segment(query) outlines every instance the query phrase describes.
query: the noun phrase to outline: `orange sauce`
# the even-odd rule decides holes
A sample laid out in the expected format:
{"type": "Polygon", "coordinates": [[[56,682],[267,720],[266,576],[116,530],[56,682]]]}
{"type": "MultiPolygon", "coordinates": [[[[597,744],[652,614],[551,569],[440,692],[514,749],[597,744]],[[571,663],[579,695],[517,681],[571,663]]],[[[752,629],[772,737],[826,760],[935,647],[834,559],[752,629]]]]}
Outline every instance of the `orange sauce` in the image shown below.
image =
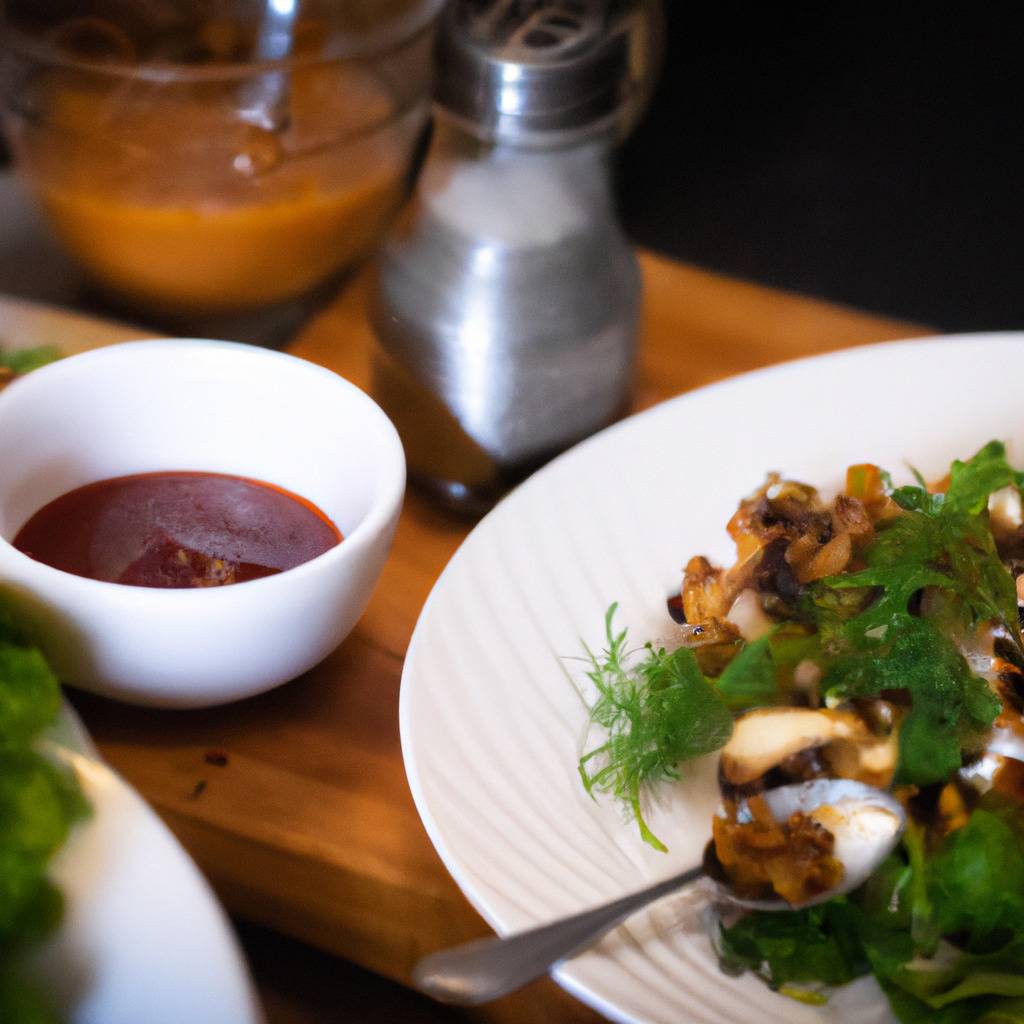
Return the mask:
{"type": "Polygon", "coordinates": [[[285,300],[301,295],[366,252],[399,201],[399,182],[382,176],[336,192],[324,191],[311,182],[306,193],[264,203],[225,204],[208,208],[183,205],[147,205],[123,201],[114,195],[43,187],[39,195],[62,242],[97,280],[134,302],[157,310],[207,312],[229,311],[285,300]]]}
{"type": "Polygon", "coordinates": [[[326,65],[299,69],[288,76],[289,122],[279,133],[244,124],[236,113],[244,98],[245,82],[169,85],[147,82],[116,83],[58,74],[46,85],[40,105],[47,111],[45,120],[14,138],[21,165],[63,243],[97,282],[138,305],[165,313],[220,313],[256,307],[300,296],[365,254],[401,200],[411,131],[409,124],[390,122],[393,104],[378,81],[351,68],[326,65]]]}

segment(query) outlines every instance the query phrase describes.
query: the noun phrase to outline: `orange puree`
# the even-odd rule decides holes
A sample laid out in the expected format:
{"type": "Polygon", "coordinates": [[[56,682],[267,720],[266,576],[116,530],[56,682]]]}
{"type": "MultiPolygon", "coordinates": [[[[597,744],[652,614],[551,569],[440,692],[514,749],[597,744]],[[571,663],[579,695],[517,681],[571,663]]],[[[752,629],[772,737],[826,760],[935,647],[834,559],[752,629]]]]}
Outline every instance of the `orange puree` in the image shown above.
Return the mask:
{"type": "Polygon", "coordinates": [[[400,179],[396,169],[332,191],[313,185],[299,195],[257,203],[193,205],[132,203],[112,194],[47,187],[40,188],[40,197],[61,240],[96,279],[130,299],[152,308],[215,312],[263,304],[300,295],[366,252],[399,199],[400,179]]]}
{"type": "Polygon", "coordinates": [[[409,153],[421,120],[418,112],[394,117],[394,102],[379,78],[340,65],[320,64],[288,73],[288,123],[278,134],[255,128],[238,117],[245,97],[245,81],[176,84],[55,73],[41,85],[37,102],[45,116],[14,134],[21,165],[66,247],[100,283],[141,306],[167,313],[218,313],[262,305],[299,296],[367,252],[400,200],[409,153]]]}

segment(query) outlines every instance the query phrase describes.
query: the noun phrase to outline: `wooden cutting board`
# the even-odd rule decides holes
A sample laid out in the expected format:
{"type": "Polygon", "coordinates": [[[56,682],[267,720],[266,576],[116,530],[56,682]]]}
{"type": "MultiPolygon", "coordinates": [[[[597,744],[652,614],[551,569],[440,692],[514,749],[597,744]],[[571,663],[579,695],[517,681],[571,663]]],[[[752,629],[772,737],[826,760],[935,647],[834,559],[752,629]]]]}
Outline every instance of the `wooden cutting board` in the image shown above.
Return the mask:
{"type": "MultiPolygon", "coordinates": [[[[406,785],[399,744],[397,711],[401,663],[417,617],[435,579],[473,525],[409,494],[390,558],[364,619],[337,652],[301,679],[260,697],[211,711],[173,712],[130,708],[78,692],[70,695],[105,756],[155,806],[201,865],[229,909],[399,980],[407,980],[412,964],[425,953],[489,931],[452,883],[422,829],[406,785]]],[[[636,409],[736,372],[836,348],[927,333],[920,328],[714,275],[644,254],[645,306],[636,409]]],[[[369,335],[363,314],[364,282],[358,279],[293,342],[289,349],[367,387],[369,335]]],[[[139,335],[136,331],[0,301],[0,337],[20,345],[55,344],[69,351],[139,335]]],[[[595,1021],[597,1017],[546,982],[471,1015],[471,1019],[502,1021],[595,1021]]]]}

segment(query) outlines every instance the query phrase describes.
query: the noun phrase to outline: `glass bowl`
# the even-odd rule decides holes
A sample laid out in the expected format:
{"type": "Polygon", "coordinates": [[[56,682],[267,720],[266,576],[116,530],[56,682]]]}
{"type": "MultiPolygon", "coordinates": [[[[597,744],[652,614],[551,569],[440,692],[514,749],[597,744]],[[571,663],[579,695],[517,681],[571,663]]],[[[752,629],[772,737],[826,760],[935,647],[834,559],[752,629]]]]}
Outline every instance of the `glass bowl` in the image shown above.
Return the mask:
{"type": "Polygon", "coordinates": [[[404,198],[416,149],[428,117],[432,27],[440,2],[380,0],[303,8],[289,59],[273,62],[245,59],[254,50],[260,19],[231,13],[212,17],[216,5],[184,5],[178,16],[156,25],[125,15],[92,16],[77,2],[72,16],[35,24],[31,18],[5,26],[2,118],[20,171],[62,243],[99,287],[139,312],[181,319],[254,310],[301,297],[347,269],[368,252],[404,198]]]}

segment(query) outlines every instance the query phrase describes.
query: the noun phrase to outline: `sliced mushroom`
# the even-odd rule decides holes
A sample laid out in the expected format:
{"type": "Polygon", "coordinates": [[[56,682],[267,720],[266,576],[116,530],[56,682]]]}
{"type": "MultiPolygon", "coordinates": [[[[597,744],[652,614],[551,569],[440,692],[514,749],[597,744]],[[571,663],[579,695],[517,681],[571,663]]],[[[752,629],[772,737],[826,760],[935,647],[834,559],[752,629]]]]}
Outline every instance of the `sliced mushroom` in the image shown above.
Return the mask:
{"type": "Polygon", "coordinates": [[[734,786],[743,786],[754,782],[789,758],[809,749],[822,748],[826,761],[837,775],[867,782],[872,785],[888,785],[895,770],[898,754],[896,733],[882,737],[876,736],[855,712],[844,710],[816,710],[785,707],[751,711],[736,719],[732,736],[721,752],[720,769],[724,781],[734,786]]]}
{"type": "Polygon", "coordinates": [[[823,673],[819,664],[813,660],[805,658],[796,664],[793,675],[793,684],[796,690],[804,694],[810,707],[817,708],[821,705],[820,685],[823,673]]]}
{"type": "Polygon", "coordinates": [[[798,573],[798,578],[802,584],[830,576],[837,575],[845,570],[852,556],[853,548],[851,534],[847,532],[837,533],[808,560],[798,573]]]}
{"type": "Polygon", "coordinates": [[[988,503],[991,528],[998,541],[1009,539],[1024,525],[1024,511],[1022,507],[1021,493],[1016,486],[1007,486],[991,494],[988,503]]]}
{"type": "Polygon", "coordinates": [[[834,534],[848,533],[855,545],[863,545],[871,540],[874,534],[874,528],[866,507],[863,502],[856,498],[841,494],[836,497],[832,514],[834,534]]]}
{"type": "Polygon", "coordinates": [[[682,604],[686,622],[692,624],[703,624],[724,617],[728,606],[722,582],[722,571],[714,566],[703,556],[694,556],[688,563],[685,570],[682,591],[682,604]]]}
{"type": "Polygon", "coordinates": [[[787,536],[792,539],[807,533],[818,535],[830,528],[830,514],[815,488],[795,481],[783,480],[776,474],[771,474],[760,489],[742,501],[727,528],[737,545],[740,561],[744,560],[755,549],[780,536],[787,536]]]}
{"type": "Polygon", "coordinates": [[[898,760],[898,736],[894,733],[887,736],[875,737],[871,740],[859,740],[834,742],[825,749],[824,756],[834,775],[843,778],[855,779],[869,785],[885,789],[891,784],[898,760]]]}
{"type": "Polygon", "coordinates": [[[743,589],[733,602],[726,617],[727,621],[734,625],[746,642],[756,641],[771,631],[776,622],[764,612],[759,594],[752,588],[743,589]]]}
{"type": "MultiPolygon", "coordinates": [[[[1024,803],[1024,761],[989,749],[961,769],[958,775],[959,779],[977,793],[982,795],[992,790],[1003,794],[1019,802],[1024,803]]],[[[1021,748],[1005,747],[1013,750],[1018,754],[1022,753],[1021,748]]]]}
{"type": "Polygon", "coordinates": [[[811,534],[804,534],[791,542],[785,550],[785,560],[797,571],[798,577],[802,570],[822,547],[821,541],[815,536],[811,534]]]}

